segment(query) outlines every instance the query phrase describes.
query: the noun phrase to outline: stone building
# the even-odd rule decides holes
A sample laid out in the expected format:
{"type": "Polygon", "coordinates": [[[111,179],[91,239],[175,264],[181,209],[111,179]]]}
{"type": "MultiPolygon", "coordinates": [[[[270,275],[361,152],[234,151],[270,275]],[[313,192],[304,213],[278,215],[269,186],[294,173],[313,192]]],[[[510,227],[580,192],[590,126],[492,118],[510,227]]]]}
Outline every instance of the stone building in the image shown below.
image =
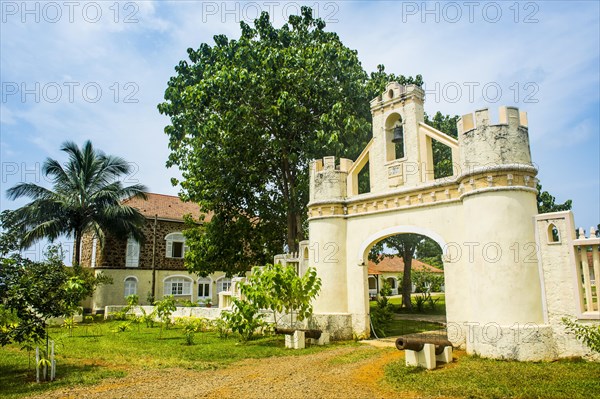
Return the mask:
{"type": "MultiPolygon", "coordinates": [[[[124,305],[126,296],[137,293],[141,304],[147,304],[150,296],[158,300],[167,295],[172,295],[178,300],[189,300],[193,302],[218,304],[218,292],[230,290],[231,279],[226,277],[224,273],[215,273],[204,278],[188,273],[184,266],[184,255],[187,250],[182,232],[184,228],[184,215],[191,215],[197,220],[201,215],[198,204],[182,202],[178,197],[147,192],[147,200],[135,198],[124,200],[127,205],[137,208],[147,219],[143,229],[145,242],[141,243],[132,238],[125,240],[119,240],[113,237],[106,237],[104,245],[100,246],[100,241],[91,234],[85,235],[82,242],[81,261],[82,266],[91,268],[97,273],[101,272],[113,278],[113,284],[99,286],[92,297],[84,303],[84,307],[95,312],[102,312],[107,305],[124,305]]],[[[205,215],[205,221],[209,221],[211,215],[205,215]]]]}

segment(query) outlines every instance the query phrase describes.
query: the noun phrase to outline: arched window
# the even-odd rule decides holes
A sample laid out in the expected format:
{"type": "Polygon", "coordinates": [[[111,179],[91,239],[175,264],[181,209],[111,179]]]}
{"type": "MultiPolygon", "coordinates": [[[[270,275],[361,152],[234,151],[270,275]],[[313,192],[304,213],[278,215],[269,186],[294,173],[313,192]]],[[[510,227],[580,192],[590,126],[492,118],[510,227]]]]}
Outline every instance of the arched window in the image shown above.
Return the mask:
{"type": "Polygon", "coordinates": [[[392,277],[388,277],[387,280],[387,281],[389,284],[391,289],[393,290],[397,288],[396,285],[396,279],[392,277]]]}
{"type": "Polygon", "coordinates": [[[222,291],[229,291],[231,287],[231,280],[230,278],[222,277],[217,280],[217,293],[221,292],[222,291]]]}
{"type": "Polygon", "coordinates": [[[136,277],[129,277],[125,278],[124,283],[124,296],[127,297],[130,295],[137,295],[137,285],[138,281],[136,277]]]}
{"type": "Polygon", "coordinates": [[[207,278],[201,278],[199,279],[198,280],[198,299],[202,299],[211,298],[211,279],[207,278]]]}
{"type": "Polygon", "coordinates": [[[139,267],[139,257],[140,247],[138,241],[133,238],[134,237],[129,237],[127,241],[126,254],[126,267],[139,267]]]}
{"type": "Polygon", "coordinates": [[[169,233],[166,237],[165,235],[166,245],[166,258],[183,258],[185,253],[188,248],[185,244],[185,239],[184,235],[180,232],[169,233]]]}
{"type": "Polygon", "coordinates": [[[552,223],[551,222],[548,226],[548,232],[547,230],[548,239],[548,243],[560,243],[560,236],[558,228],[552,223]]]}
{"type": "Polygon", "coordinates": [[[369,276],[368,279],[368,286],[369,290],[377,290],[377,281],[375,277],[373,276],[369,276]]]}
{"type": "Polygon", "coordinates": [[[187,295],[191,295],[191,288],[192,282],[191,278],[186,277],[182,276],[172,276],[174,277],[169,277],[164,280],[164,296],[171,295],[176,296],[187,295]]]}

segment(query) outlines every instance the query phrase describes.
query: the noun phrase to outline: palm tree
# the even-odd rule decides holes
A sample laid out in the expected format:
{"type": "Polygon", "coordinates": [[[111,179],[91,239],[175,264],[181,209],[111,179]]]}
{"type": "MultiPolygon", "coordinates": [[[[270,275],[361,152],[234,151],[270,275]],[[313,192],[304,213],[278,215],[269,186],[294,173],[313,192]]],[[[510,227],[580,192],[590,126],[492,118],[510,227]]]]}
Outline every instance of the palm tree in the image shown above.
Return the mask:
{"type": "Polygon", "coordinates": [[[42,173],[49,178],[53,186],[51,190],[33,183],[20,183],[7,190],[7,197],[12,200],[22,197],[30,197],[33,201],[12,212],[14,228],[22,232],[20,248],[26,248],[43,238],[53,241],[62,235],[75,239],[75,249],[74,264],[80,264],[81,241],[84,233],[93,233],[103,244],[106,233],[121,238],[131,235],[139,241],[143,240],[142,227],[146,219],[138,210],[122,203],[125,198],[140,197],[146,199],[145,186],[138,184],[124,187],[118,178],[131,172],[131,166],[123,158],[107,155],[93,147],[91,141],[86,141],[81,149],[74,142],[66,141],[60,149],[68,154],[68,161],[63,165],[51,158],[47,158],[43,165],[42,173]]]}

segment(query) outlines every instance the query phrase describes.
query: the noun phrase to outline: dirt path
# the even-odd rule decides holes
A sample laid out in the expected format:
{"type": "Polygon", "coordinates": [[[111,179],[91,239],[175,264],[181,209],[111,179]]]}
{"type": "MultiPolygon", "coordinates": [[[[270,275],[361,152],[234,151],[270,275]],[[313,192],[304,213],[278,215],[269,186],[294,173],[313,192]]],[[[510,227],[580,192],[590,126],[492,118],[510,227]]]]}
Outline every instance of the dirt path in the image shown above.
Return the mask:
{"type": "Polygon", "coordinates": [[[387,389],[381,383],[383,376],[383,368],[387,363],[404,357],[402,352],[365,345],[358,347],[345,347],[303,356],[277,357],[256,360],[248,359],[234,364],[226,368],[213,371],[194,371],[178,369],[152,370],[136,370],[129,373],[127,377],[119,379],[108,379],[97,385],[60,390],[42,394],[38,398],[100,398],[104,399],[117,398],[131,399],[138,398],[148,399],[213,398],[338,398],[342,399],[359,398],[399,398],[398,394],[387,389]]]}

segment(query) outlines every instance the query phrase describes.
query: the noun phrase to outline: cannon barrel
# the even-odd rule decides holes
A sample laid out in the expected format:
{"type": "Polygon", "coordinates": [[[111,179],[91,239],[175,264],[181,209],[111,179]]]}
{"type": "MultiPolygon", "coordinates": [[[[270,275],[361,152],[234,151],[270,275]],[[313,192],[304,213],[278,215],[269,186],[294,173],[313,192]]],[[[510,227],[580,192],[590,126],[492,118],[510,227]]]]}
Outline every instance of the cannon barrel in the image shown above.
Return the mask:
{"type": "Polygon", "coordinates": [[[453,345],[449,340],[441,338],[423,337],[406,337],[402,336],[396,339],[395,345],[398,350],[406,350],[421,351],[424,347],[425,344],[435,344],[435,351],[436,355],[443,353],[445,347],[453,345]]]}
{"type": "Polygon", "coordinates": [[[305,334],[305,338],[319,339],[321,336],[322,332],[321,330],[307,329],[294,329],[278,328],[275,330],[276,334],[287,335],[293,335],[295,331],[303,331],[305,334]]]}

